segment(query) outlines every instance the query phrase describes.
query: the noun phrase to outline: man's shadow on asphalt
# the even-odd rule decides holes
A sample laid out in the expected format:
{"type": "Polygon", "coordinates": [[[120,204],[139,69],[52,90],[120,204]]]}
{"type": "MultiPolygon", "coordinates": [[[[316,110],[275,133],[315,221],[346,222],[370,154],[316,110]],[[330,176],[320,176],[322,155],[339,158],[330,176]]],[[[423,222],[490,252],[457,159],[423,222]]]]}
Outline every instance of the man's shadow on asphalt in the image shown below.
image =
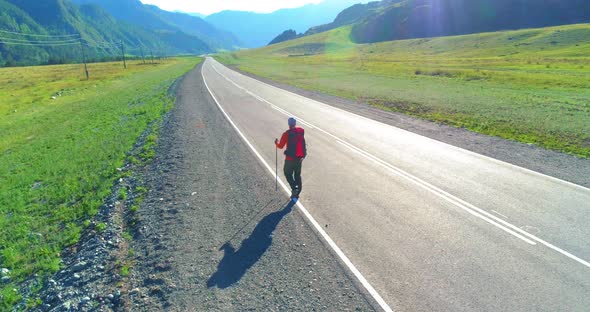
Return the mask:
{"type": "Polygon", "coordinates": [[[221,289],[228,288],[240,280],[245,274],[261,257],[272,244],[272,234],[282,219],[292,211],[296,201],[289,201],[289,203],[280,210],[269,214],[262,219],[257,225],[249,237],[242,241],[240,248],[236,251],[229,241],[224,244],[220,249],[224,251],[224,256],[219,264],[216,272],[211,276],[207,282],[207,287],[210,288],[216,286],[221,289]]]}

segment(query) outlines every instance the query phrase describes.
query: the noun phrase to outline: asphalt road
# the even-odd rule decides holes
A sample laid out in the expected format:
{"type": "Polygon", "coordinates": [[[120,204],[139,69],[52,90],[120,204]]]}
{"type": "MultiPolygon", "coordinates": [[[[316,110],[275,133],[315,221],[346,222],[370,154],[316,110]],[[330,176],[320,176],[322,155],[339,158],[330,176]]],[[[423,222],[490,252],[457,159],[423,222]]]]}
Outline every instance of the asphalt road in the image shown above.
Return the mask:
{"type": "Polygon", "coordinates": [[[158,135],[158,145],[152,162],[136,174],[148,191],[134,217],[136,232],[129,248],[134,250],[130,274],[122,289],[123,296],[115,311],[179,311],[183,312],[200,311],[375,311],[374,304],[340,263],[310,227],[302,214],[297,213],[285,194],[275,191],[275,181],[266,171],[222,114],[203,83],[200,64],[177,82],[170,92],[176,95],[175,107],[164,119],[158,135]]]}
{"type": "Polygon", "coordinates": [[[298,207],[316,221],[319,235],[331,240],[328,245],[339,249],[348,265],[376,297],[383,299],[382,308],[404,311],[590,311],[590,189],[533,172],[424,137],[281,90],[235,72],[209,58],[203,66],[202,72],[205,82],[218,104],[264,162],[274,168],[275,156],[274,139],[287,129],[287,116],[296,116],[305,130],[309,154],[303,165],[303,192],[298,207]]]}

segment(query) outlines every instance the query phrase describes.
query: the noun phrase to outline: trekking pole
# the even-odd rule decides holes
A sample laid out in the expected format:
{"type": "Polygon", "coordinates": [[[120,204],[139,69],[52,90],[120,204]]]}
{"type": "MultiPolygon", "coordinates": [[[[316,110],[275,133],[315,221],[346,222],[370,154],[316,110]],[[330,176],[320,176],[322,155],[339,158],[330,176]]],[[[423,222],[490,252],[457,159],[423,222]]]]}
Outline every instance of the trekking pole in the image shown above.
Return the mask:
{"type": "Polygon", "coordinates": [[[278,189],[278,155],[278,149],[275,143],[275,193],[278,189]]]}

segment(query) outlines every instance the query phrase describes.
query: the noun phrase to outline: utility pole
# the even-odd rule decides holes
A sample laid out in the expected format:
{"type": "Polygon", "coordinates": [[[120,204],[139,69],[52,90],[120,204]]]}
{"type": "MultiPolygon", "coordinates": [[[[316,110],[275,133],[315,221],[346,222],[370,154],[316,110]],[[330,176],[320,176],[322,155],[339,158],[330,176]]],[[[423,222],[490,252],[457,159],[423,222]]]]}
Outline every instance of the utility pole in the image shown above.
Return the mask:
{"type": "Polygon", "coordinates": [[[145,60],[143,48],[143,46],[140,46],[142,61],[144,65],[146,63],[145,60]]]}
{"type": "Polygon", "coordinates": [[[83,40],[81,36],[80,37],[80,41],[82,54],[83,58],[84,68],[85,72],[86,80],[89,80],[89,74],[87,66],[86,56],[85,53],[83,40]]]}
{"type": "Polygon", "coordinates": [[[126,61],[125,56],[125,50],[123,41],[121,41],[121,43],[122,55],[124,64],[124,68],[127,69],[126,61]]]}
{"type": "Polygon", "coordinates": [[[151,56],[151,64],[154,64],[154,60],[153,51],[152,49],[150,50],[151,56]]]}

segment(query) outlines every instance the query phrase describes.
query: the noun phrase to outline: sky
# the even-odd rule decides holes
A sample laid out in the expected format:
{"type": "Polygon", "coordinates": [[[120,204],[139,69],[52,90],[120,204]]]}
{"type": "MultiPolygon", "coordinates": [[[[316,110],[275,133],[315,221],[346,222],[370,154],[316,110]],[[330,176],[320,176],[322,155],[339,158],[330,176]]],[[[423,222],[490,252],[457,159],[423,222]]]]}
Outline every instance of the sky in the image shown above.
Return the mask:
{"type": "Polygon", "coordinates": [[[261,13],[269,13],[282,8],[293,8],[302,6],[306,4],[322,2],[320,0],[140,0],[145,4],[152,4],[157,6],[164,10],[173,11],[177,10],[189,13],[199,13],[207,15],[224,10],[228,10],[251,11],[261,13]]]}

